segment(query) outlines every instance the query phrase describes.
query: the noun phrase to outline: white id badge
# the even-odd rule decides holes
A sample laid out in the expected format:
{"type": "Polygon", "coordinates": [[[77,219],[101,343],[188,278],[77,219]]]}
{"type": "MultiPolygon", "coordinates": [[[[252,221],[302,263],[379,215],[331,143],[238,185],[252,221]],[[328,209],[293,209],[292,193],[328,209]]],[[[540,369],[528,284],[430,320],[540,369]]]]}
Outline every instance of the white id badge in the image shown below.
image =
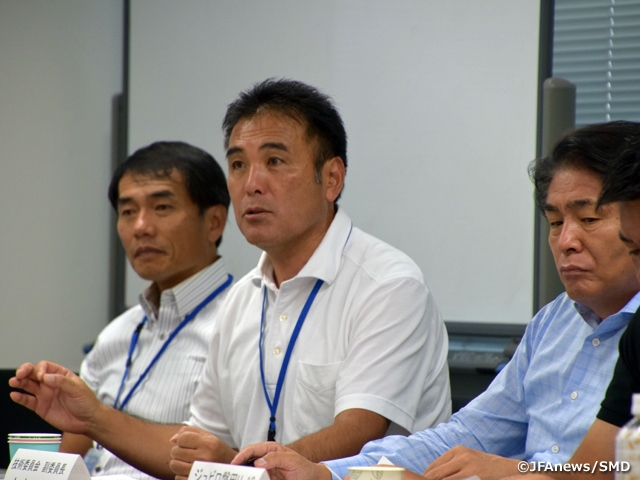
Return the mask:
{"type": "Polygon", "coordinates": [[[89,471],[92,476],[100,473],[103,469],[108,457],[105,450],[102,448],[91,447],[87,452],[84,457],[84,461],[89,471]]]}

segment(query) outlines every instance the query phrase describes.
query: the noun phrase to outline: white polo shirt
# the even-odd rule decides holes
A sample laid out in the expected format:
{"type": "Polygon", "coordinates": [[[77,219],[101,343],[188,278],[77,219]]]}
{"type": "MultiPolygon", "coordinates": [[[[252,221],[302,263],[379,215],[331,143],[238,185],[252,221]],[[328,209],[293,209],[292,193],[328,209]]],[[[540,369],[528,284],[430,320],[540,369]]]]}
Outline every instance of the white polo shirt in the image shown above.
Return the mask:
{"type": "Polygon", "coordinates": [[[320,245],[298,275],[276,287],[273,281],[273,271],[267,255],[263,253],[258,266],[233,287],[221,308],[220,317],[214,328],[212,344],[201,382],[192,402],[190,424],[210,431],[230,446],[237,448],[267,440],[270,412],[265,398],[260,374],[259,345],[264,285],[268,292],[263,343],[265,378],[272,399],[289,339],[303,307],[317,279],[324,281],[310,309],[293,350],[278,407],[276,441],[287,444],[331,425],[335,416],[347,409],[360,408],[378,413],[404,429],[415,432],[448,420],[450,413],[450,393],[447,364],[447,335],[437,307],[418,267],[405,254],[352,226],[350,218],[340,208],[320,245]]]}

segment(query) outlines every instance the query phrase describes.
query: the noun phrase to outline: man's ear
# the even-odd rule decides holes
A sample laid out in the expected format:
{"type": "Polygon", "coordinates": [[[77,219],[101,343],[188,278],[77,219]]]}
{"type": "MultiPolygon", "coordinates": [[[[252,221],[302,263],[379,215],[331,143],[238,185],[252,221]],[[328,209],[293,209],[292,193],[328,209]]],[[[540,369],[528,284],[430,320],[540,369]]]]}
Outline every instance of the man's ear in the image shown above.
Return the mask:
{"type": "Polygon", "coordinates": [[[322,181],[326,191],[326,199],[330,202],[334,202],[341,192],[344,186],[344,181],[346,172],[344,163],[341,157],[337,156],[326,161],[322,169],[322,181]]]}
{"type": "Polygon", "coordinates": [[[211,243],[214,243],[221,237],[226,224],[227,216],[227,209],[222,205],[218,204],[210,207],[204,212],[203,216],[204,216],[208,233],[208,238],[211,243]]]}

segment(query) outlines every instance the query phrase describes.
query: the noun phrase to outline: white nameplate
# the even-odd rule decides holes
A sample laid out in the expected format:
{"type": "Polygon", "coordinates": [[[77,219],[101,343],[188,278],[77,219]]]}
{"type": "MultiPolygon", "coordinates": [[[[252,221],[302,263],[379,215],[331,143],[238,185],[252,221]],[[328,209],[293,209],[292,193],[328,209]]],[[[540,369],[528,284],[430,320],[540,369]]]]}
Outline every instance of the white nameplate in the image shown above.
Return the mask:
{"type": "Polygon", "coordinates": [[[75,454],[71,454],[25,449],[19,449],[14,455],[4,476],[5,480],[90,480],[91,477],[81,456],[75,454]]]}
{"type": "MultiPolygon", "coordinates": [[[[266,469],[245,466],[233,465],[199,461],[195,461],[190,471],[188,480],[271,480],[266,469]]],[[[6,476],[5,480],[9,480],[6,476]]]]}

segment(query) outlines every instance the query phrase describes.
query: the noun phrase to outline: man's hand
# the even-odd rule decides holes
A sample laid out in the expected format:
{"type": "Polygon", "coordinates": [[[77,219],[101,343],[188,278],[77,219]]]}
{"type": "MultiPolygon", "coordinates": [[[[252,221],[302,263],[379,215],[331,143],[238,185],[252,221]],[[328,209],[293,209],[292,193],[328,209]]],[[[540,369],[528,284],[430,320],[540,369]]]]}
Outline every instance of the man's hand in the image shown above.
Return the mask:
{"type": "Polygon", "coordinates": [[[294,451],[288,448],[274,442],[267,442],[247,447],[238,453],[231,463],[234,464],[243,464],[252,458],[257,458],[254,463],[255,467],[263,468],[267,469],[271,480],[331,480],[332,476],[327,467],[321,464],[313,463],[294,451]]]}
{"type": "Polygon", "coordinates": [[[32,410],[50,424],[63,431],[85,435],[101,405],[91,390],[79,377],[69,370],[59,365],[50,362],[42,361],[35,365],[27,362],[18,368],[14,377],[9,380],[9,385],[14,388],[20,388],[29,393],[11,392],[10,395],[13,401],[32,410]]]}
{"type": "Polygon", "coordinates": [[[490,454],[480,452],[462,446],[458,446],[451,449],[430,464],[422,475],[428,480],[441,480],[445,479],[452,480],[467,478],[476,475],[482,479],[497,478],[518,474],[518,460],[510,459],[490,454]]]}
{"type": "MultiPolygon", "coordinates": [[[[402,480],[424,480],[422,476],[409,470],[405,470],[402,476],[402,480]]],[[[348,476],[344,478],[346,479],[348,476]]]]}
{"type": "Polygon", "coordinates": [[[188,426],[184,426],[170,439],[175,444],[171,450],[171,455],[172,459],[169,466],[176,475],[175,480],[186,480],[189,475],[193,462],[198,460],[202,461],[224,463],[229,463],[238,452],[227,445],[214,435],[204,430],[197,428],[188,426]]]}

